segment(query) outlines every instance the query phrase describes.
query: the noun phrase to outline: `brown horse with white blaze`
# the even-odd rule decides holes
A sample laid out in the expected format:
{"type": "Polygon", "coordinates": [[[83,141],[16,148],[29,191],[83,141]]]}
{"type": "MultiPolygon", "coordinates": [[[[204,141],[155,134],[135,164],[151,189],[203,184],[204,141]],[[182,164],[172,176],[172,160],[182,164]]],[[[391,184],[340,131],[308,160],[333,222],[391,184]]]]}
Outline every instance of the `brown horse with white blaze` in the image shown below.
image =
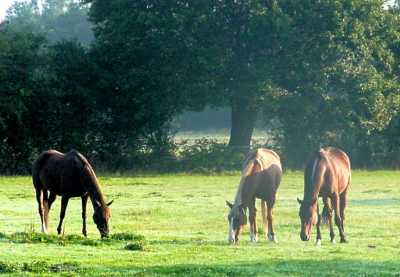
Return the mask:
{"type": "Polygon", "coordinates": [[[81,197],[82,203],[82,215],[83,225],[82,232],[85,237],[87,235],[86,226],[86,206],[88,198],[90,196],[94,211],[93,219],[102,237],[107,237],[109,233],[109,228],[108,223],[110,216],[110,211],[109,207],[113,201],[107,204],[102,193],[96,176],[92,167],[86,158],[78,152],[74,150],[64,154],[55,150],[49,150],[42,153],[33,164],[32,175],[33,183],[36,193],[36,197],[38,204],[38,210],[40,215],[42,227],[42,232],[47,233],[48,227],[48,217],[51,206],[55,200],[57,195],[61,196],[61,204],[60,221],[57,230],[58,234],[61,234],[63,220],[68,202],[71,197],[81,197]]]}
{"type": "Polygon", "coordinates": [[[339,231],[341,243],[347,242],[344,231],[345,207],[346,207],[347,193],[351,179],[351,174],[350,161],[346,153],[339,149],[331,147],[327,147],[321,149],[314,154],[306,166],[304,178],[304,195],[303,200],[298,199],[300,206],[299,214],[301,221],[301,231],[300,236],[302,241],[308,241],[310,237],[312,226],[316,224],[317,232],[316,244],[320,246],[321,240],[321,236],[320,227],[321,219],[323,219],[329,224],[331,242],[335,243],[332,221],[333,211],[335,222],[339,231]],[[319,214],[318,197],[322,197],[324,205],[322,215],[319,214]]]}
{"type": "Polygon", "coordinates": [[[272,211],[275,203],[276,193],[281,181],[282,173],[282,168],[279,157],[274,151],[266,149],[260,148],[248,156],[245,161],[243,166],[242,175],[235,199],[233,204],[227,201],[227,205],[231,208],[228,217],[229,228],[228,241],[231,243],[237,243],[240,234],[246,222],[246,209],[249,208],[250,234],[250,238],[252,242],[257,242],[256,210],[255,203],[257,198],[261,199],[262,216],[266,232],[268,229],[267,238],[271,241],[277,242],[273,229],[272,218],[272,211]]]}

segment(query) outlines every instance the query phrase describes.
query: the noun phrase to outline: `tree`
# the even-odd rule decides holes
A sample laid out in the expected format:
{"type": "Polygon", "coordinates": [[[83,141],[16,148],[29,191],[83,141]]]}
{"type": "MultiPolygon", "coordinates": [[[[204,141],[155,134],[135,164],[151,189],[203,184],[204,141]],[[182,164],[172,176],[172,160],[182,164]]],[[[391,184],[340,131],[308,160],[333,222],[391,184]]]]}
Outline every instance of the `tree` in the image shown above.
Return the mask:
{"type": "MultiPolygon", "coordinates": [[[[261,108],[275,111],[274,116],[283,115],[282,122],[286,129],[300,130],[305,123],[301,112],[328,112],[332,116],[342,113],[342,121],[356,121],[372,128],[385,126],[393,115],[390,109],[396,101],[396,95],[386,93],[396,89],[397,83],[393,78],[391,52],[385,37],[380,35],[384,31],[381,24],[393,24],[387,19],[388,13],[380,0],[368,1],[333,0],[327,1],[310,0],[297,2],[285,1],[238,0],[204,1],[120,1],[113,3],[97,0],[92,0],[91,17],[96,26],[97,43],[105,49],[114,49],[107,53],[107,67],[121,75],[138,67],[143,74],[134,82],[138,84],[144,79],[157,76],[158,88],[163,93],[163,99],[180,99],[178,107],[200,108],[206,105],[231,106],[232,122],[230,145],[242,147],[249,145],[257,115],[261,108]],[[164,74],[162,82],[154,71],[154,67],[164,74]],[[172,85],[174,93],[169,96],[167,85],[172,85]],[[177,80],[189,83],[175,87],[177,80]],[[378,46],[381,42],[384,46],[381,50],[378,46]],[[282,92],[284,97],[275,97],[282,92]],[[288,119],[293,115],[295,121],[288,119]],[[319,111],[316,106],[324,107],[319,111]],[[276,110],[278,101],[280,109],[276,110]]],[[[146,86],[142,86],[144,94],[151,93],[146,86]]],[[[180,112],[180,108],[171,111],[180,112]]]]}
{"type": "Polygon", "coordinates": [[[187,73],[191,71],[186,62],[188,53],[179,15],[175,17],[175,12],[181,13],[180,9],[185,8],[178,4],[169,4],[162,2],[158,5],[151,5],[152,1],[96,1],[92,3],[90,16],[95,25],[95,30],[96,41],[92,50],[92,55],[99,67],[101,73],[99,81],[95,89],[98,93],[97,102],[103,119],[99,120],[102,133],[101,138],[108,147],[107,153],[117,153],[121,155],[131,152],[144,145],[148,137],[160,132],[182,108],[187,100],[182,92],[187,84],[187,73]]]}
{"type": "MultiPolygon", "coordinates": [[[[307,12],[288,13],[289,6],[282,5],[282,10],[291,15],[292,30],[297,31],[286,37],[285,45],[297,45],[292,49],[283,49],[280,66],[277,71],[281,76],[281,82],[275,81],[272,87],[267,87],[268,91],[273,91],[269,100],[275,102],[274,109],[269,111],[269,116],[278,116],[284,131],[283,149],[289,158],[289,165],[301,165],[308,152],[322,144],[334,144],[348,147],[348,152],[358,152],[357,145],[361,138],[366,142],[370,134],[383,130],[398,113],[399,101],[398,63],[399,57],[395,46],[398,42],[398,19],[384,9],[382,1],[325,1],[320,3],[313,3],[307,12]],[[321,14],[326,21],[317,20],[321,14]]],[[[308,6],[302,1],[303,9],[308,6]]]]}
{"type": "Polygon", "coordinates": [[[44,44],[44,38],[33,34],[28,30],[20,30],[16,31],[6,24],[3,24],[0,28],[0,153],[3,158],[0,163],[0,170],[3,172],[23,172],[28,167],[32,152],[32,140],[30,124],[30,101],[36,85],[38,75],[37,74],[38,61],[42,58],[40,51],[44,44]]]}

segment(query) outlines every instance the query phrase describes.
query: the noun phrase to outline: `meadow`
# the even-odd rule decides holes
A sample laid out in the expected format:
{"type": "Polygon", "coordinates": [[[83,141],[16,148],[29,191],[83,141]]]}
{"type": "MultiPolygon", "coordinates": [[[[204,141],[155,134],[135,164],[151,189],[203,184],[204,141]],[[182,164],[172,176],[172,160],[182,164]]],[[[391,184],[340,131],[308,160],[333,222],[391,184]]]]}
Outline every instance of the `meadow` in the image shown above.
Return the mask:
{"type": "MultiPolygon", "coordinates": [[[[164,275],[181,276],[341,276],[358,275],[388,276],[400,274],[400,243],[399,239],[400,221],[400,171],[353,171],[345,228],[349,244],[330,244],[328,227],[322,227],[322,247],[315,247],[315,228],[311,242],[300,242],[297,197],[302,197],[303,177],[302,172],[286,172],[283,177],[274,212],[275,231],[279,242],[275,244],[264,239],[264,235],[260,235],[260,242],[256,244],[250,242],[247,228],[238,245],[232,246],[227,244],[227,208],[224,200],[233,200],[239,180],[239,173],[228,175],[158,175],[132,176],[99,175],[103,191],[109,200],[113,199],[111,225],[111,238],[102,241],[91,218],[92,208],[88,204],[88,239],[81,236],[81,208],[80,199],[71,200],[68,206],[63,235],[58,237],[56,233],[61,198],[56,200],[50,215],[50,235],[41,235],[37,206],[30,177],[0,177],[0,273],[6,276],[160,276],[164,275]]],[[[258,224],[260,233],[263,233],[258,200],[258,224]]]]}

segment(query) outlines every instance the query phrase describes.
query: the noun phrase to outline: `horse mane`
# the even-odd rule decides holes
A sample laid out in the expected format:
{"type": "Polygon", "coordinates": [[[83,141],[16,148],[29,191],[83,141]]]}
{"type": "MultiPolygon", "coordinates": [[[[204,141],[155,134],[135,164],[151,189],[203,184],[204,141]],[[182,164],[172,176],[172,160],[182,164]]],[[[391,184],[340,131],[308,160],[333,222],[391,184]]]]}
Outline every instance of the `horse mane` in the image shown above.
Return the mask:
{"type": "Polygon", "coordinates": [[[90,163],[89,162],[82,154],[75,150],[71,150],[71,151],[66,154],[68,154],[73,155],[79,159],[83,164],[83,166],[81,174],[81,179],[87,188],[89,192],[90,197],[93,197],[92,201],[95,200],[99,201],[102,207],[108,210],[108,207],[105,200],[102,192],[96,175],[90,163]]]}
{"type": "Polygon", "coordinates": [[[327,152],[330,152],[330,148],[325,149],[321,148],[320,150],[316,151],[312,158],[307,165],[305,172],[304,179],[305,177],[304,184],[304,194],[303,201],[312,203],[317,200],[320,187],[315,190],[316,184],[321,187],[323,175],[320,169],[321,163],[323,159],[330,168],[331,164],[328,155],[327,157],[327,152]],[[317,180],[317,182],[314,181],[317,180]]]}

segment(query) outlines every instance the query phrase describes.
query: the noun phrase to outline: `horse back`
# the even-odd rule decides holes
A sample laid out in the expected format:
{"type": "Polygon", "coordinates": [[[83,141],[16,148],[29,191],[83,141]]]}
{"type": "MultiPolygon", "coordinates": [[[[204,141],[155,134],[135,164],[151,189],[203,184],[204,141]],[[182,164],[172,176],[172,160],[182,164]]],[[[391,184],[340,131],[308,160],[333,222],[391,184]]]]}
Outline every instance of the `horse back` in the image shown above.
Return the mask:
{"type": "Polygon", "coordinates": [[[263,148],[259,148],[248,156],[245,162],[242,172],[242,177],[238,192],[240,195],[240,199],[243,199],[243,202],[247,202],[255,197],[263,199],[267,201],[275,197],[275,195],[280,183],[282,174],[282,169],[279,156],[271,150],[263,148]]]}
{"type": "Polygon", "coordinates": [[[338,188],[337,188],[339,193],[341,193],[346,190],[348,186],[350,183],[351,173],[351,169],[350,160],[346,153],[339,149],[335,148],[329,148],[328,151],[329,158],[332,162],[331,166],[332,168],[330,169],[335,176],[336,181],[338,188]]]}
{"type": "Polygon", "coordinates": [[[323,194],[327,193],[329,194],[336,193],[340,194],[346,190],[350,182],[350,161],[346,153],[339,149],[331,147],[325,147],[327,148],[322,148],[314,159],[315,159],[314,163],[316,163],[316,170],[320,174],[324,174],[320,171],[325,168],[324,183],[322,186],[321,191],[323,194]]]}
{"type": "Polygon", "coordinates": [[[83,162],[76,153],[76,151],[72,151],[65,154],[54,150],[50,150],[42,153],[34,163],[33,178],[35,187],[41,187],[42,189],[46,189],[58,195],[67,195],[71,197],[80,196],[84,194],[86,190],[83,187],[81,183],[81,174],[83,166],[83,162]]]}

